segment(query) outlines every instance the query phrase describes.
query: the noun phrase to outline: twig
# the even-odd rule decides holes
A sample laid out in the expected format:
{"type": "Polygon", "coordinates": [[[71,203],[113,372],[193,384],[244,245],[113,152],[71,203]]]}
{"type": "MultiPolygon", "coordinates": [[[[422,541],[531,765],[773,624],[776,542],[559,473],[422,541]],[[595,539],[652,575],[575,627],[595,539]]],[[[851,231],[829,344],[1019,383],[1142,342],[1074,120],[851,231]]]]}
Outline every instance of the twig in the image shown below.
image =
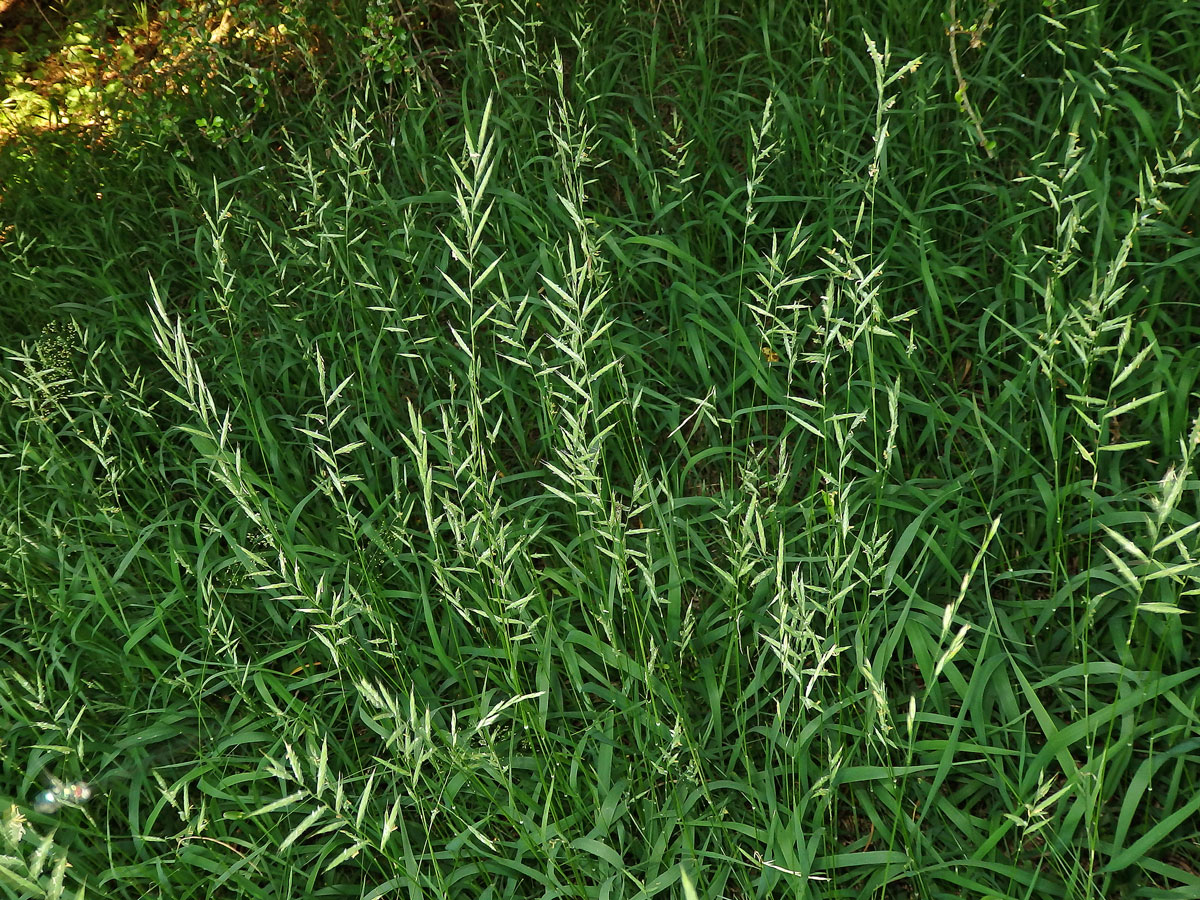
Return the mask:
{"type": "Polygon", "coordinates": [[[413,58],[414,63],[422,69],[425,76],[431,84],[437,98],[442,99],[443,89],[426,57],[428,56],[421,43],[416,30],[412,25],[407,11],[404,6],[398,4],[396,8],[402,23],[408,34],[416,51],[416,55],[413,58]]]}
{"type": "Polygon", "coordinates": [[[963,28],[957,17],[956,0],[949,0],[949,16],[950,22],[946,32],[949,38],[950,57],[957,82],[956,96],[961,107],[971,120],[977,134],[979,144],[985,151],[989,159],[995,156],[983,130],[981,117],[975,109],[968,96],[968,85],[963,74],[957,53],[956,40],[959,35],[968,35],[970,39],[967,49],[976,49],[983,45],[982,35],[990,28],[990,21],[996,7],[996,0],[989,0],[983,17],[978,24],[969,28],[963,28]]]}

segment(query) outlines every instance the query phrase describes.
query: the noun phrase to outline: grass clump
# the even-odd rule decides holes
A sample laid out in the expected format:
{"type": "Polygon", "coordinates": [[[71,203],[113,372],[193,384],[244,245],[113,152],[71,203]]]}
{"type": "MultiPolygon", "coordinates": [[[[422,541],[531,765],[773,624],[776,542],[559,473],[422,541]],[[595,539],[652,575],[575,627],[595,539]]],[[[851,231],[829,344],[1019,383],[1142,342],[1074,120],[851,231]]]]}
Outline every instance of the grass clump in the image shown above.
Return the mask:
{"type": "MultiPolygon", "coordinates": [[[[911,8],[881,1],[858,13],[824,4],[489,4],[432,5],[419,20],[383,4],[347,5],[317,24],[304,85],[224,142],[208,132],[125,133],[85,155],[54,133],[3,200],[0,296],[10,317],[0,378],[0,495],[3,499],[0,880],[19,897],[178,897],[1186,897],[1198,891],[1197,481],[1196,287],[1197,10],[1165,1],[1078,11],[1056,3],[911,8]],[[30,802],[46,775],[95,787],[91,801],[44,816],[30,802]]],[[[196,118],[237,122],[239,99],[210,91],[196,118]]],[[[0,174],[29,158],[25,145],[0,151],[0,174]]]]}

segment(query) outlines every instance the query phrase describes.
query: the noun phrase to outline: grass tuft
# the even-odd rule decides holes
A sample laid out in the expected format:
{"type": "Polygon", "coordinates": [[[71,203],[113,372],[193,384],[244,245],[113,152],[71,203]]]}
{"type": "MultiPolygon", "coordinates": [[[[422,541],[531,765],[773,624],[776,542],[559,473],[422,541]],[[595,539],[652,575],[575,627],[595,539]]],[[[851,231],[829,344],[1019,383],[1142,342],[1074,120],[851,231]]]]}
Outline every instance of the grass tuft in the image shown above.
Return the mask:
{"type": "Polygon", "coordinates": [[[0,794],[0,881],[13,897],[699,898],[1188,897],[1200,890],[1200,729],[1197,321],[1198,10],[1163,0],[1076,9],[1061,3],[753,4],[627,3],[344,5],[342,17],[314,14],[295,91],[265,92],[252,118],[239,113],[234,64],[192,117],[242,123],[233,136],[126,128],[88,151],[53,131],[0,147],[0,308],[5,313],[0,370],[0,794]],[[46,815],[31,799],[54,778],[93,785],[93,798],[46,815]]]}

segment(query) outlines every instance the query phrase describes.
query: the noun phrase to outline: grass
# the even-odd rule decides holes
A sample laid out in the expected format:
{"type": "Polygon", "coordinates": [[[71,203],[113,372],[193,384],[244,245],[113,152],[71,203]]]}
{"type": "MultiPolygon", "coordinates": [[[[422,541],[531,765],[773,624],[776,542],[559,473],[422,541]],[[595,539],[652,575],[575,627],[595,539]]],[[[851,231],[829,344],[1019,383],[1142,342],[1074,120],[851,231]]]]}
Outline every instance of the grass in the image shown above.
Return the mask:
{"type": "Polygon", "coordinates": [[[339,9],[294,89],[251,114],[220,89],[193,99],[196,129],[120,132],[86,153],[66,135],[46,132],[0,150],[0,300],[9,325],[0,367],[1,629],[0,882],[11,897],[334,898],[1200,898],[1199,486],[1197,165],[1200,9],[1166,0],[1075,9],[1063,3],[958,4],[956,26],[938,5],[759,2],[512,4],[441,6],[425,32],[388,18],[377,3],[339,9]],[[31,808],[45,775],[94,785],[92,801],[47,817],[31,808]],[[241,124],[233,138],[212,133],[215,117],[241,124]]]}

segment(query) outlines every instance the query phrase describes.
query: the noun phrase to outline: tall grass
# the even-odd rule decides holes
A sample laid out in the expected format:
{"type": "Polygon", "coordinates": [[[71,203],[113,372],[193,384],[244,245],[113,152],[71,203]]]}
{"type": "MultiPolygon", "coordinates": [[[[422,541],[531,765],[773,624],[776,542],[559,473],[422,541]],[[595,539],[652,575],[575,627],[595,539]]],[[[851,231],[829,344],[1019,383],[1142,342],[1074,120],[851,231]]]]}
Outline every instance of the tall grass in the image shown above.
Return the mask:
{"type": "MultiPolygon", "coordinates": [[[[392,7],[340,8],[303,89],[260,115],[238,140],[124,134],[91,156],[45,134],[34,161],[3,195],[0,300],[9,317],[0,388],[0,880],[14,897],[1200,897],[1196,148],[1200,11],[1169,1],[1075,9],[1065,4],[458,3],[394,63],[363,66],[357,24],[392,7]],[[83,807],[33,812],[31,798],[46,775],[89,781],[97,795],[83,807]]],[[[0,173],[28,163],[27,149],[1,151],[0,173]]]]}

